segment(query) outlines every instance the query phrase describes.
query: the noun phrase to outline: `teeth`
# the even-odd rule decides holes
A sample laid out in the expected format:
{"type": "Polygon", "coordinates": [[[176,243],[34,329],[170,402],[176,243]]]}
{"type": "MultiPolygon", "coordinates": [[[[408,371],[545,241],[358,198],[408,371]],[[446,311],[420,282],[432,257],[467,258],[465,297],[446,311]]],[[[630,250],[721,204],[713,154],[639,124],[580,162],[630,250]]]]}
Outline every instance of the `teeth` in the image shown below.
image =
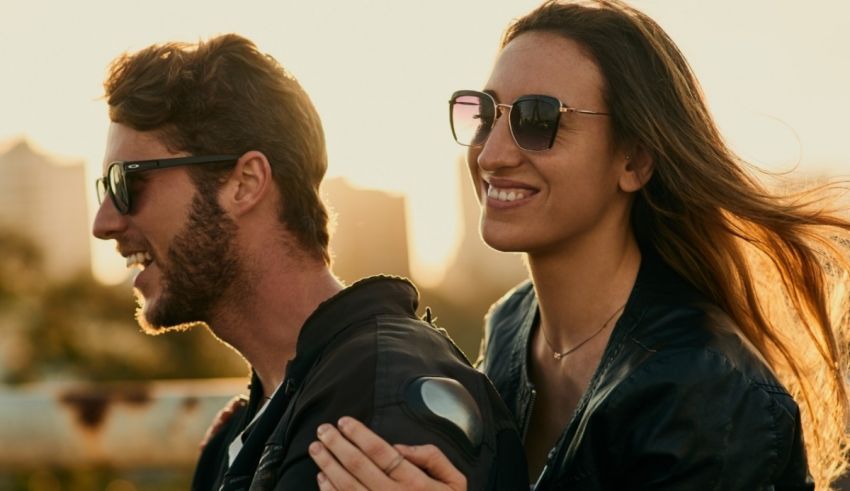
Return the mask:
{"type": "Polygon", "coordinates": [[[492,199],[509,202],[524,199],[527,195],[527,190],[517,189],[500,189],[490,186],[487,191],[487,196],[492,199]]]}
{"type": "Polygon", "coordinates": [[[137,253],[131,254],[126,257],[126,267],[137,267],[144,270],[146,264],[149,264],[153,259],[149,253],[145,252],[139,252],[137,253]]]}

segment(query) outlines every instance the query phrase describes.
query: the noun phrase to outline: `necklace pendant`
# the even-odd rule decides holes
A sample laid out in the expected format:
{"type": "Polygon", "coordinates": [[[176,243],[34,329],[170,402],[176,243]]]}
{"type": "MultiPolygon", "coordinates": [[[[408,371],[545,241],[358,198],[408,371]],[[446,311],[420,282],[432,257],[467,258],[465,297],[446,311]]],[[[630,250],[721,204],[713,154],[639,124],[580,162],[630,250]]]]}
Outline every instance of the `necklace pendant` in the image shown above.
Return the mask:
{"type": "Polygon", "coordinates": [[[553,355],[554,360],[558,361],[559,360],[563,357],[563,354],[556,352],[553,355]]]}

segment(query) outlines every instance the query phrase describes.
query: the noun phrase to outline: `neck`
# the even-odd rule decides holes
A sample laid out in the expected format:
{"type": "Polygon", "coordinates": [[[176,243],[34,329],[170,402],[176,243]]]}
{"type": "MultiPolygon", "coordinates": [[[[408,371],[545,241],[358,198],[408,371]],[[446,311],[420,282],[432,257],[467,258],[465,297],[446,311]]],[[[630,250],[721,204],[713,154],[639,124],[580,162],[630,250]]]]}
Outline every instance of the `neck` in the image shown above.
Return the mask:
{"type": "Polygon", "coordinates": [[[528,266],[540,307],[540,322],[554,350],[561,351],[573,347],[600,329],[603,324],[612,325],[617,317],[617,312],[625,303],[633,287],[640,262],[640,252],[631,230],[625,230],[623,234],[614,240],[607,239],[603,241],[588,240],[571,244],[556,251],[538,254],[528,253],[528,266]]]}
{"type": "Polygon", "coordinates": [[[324,263],[286,254],[280,255],[267,252],[253,264],[247,265],[244,277],[248,280],[238,282],[241,286],[224,300],[212,317],[210,328],[220,339],[234,348],[248,361],[262,383],[265,396],[270,396],[285,377],[286,363],[295,356],[298,337],[305,322],[320,304],[344,288],[324,263]]]}

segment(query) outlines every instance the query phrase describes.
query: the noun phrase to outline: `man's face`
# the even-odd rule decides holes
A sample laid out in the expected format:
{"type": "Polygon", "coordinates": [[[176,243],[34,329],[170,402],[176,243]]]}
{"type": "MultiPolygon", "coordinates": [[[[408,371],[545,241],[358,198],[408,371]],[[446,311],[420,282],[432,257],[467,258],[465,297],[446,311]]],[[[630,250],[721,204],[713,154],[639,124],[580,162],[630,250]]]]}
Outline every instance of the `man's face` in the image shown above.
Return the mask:
{"type": "MultiPolygon", "coordinates": [[[[233,246],[236,226],[219,205],[213,189],[198,190],[184,166],[135,174],[128,183],[133,202],[131,214],[121,216],[110,199],[105,199],[99,209],[93,225],[93,234],[100,239],[115,239],[119,253],[126,257],[128,267],[139,267],[141,271],[134,280],[134,287],[140,306],[136,318],[147,333],[159,333],[168,328],[181,327],[194,322],[209,322],[222,297],[232,288],[238,271],[238,262],[233,246]]],[[[118,160],[140,160],[175,157],[186,154],[172,152],[162,143],[154,132],[140,132],[121,124],[111,123],[104,162],[104,173],[110,162],[118,160]]]]}

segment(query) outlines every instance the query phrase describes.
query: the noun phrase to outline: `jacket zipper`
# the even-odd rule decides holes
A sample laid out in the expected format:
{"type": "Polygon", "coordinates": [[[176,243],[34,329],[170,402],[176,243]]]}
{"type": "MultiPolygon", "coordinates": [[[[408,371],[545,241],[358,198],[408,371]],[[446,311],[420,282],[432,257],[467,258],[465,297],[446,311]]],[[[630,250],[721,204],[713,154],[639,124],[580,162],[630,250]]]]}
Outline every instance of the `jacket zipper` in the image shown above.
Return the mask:
{"type": "Polygon", "coordinates": [[[531,393],[530,399],[525,415],[522,427],[522,441],[525,442],[526,437],[530,422],[530,420],[533,410],[535,402],[536,396],[536,389],[532,388],[531,393]]]}
{"type": "MultiPolygon", "coordinates": [[[[531,394],[527,410],[524,420],[522,430],[522,440],[524,445],[526,439],[527,433],[530,423],[530,419],[533,412],[536,396],[536,389],[532,388],[531,390],[531,394]]],[[[541,482],[548,469],[549,461],[552,457],[553,452],[551,449],[547,456],[547,460],[543,468],[540,473],[536,478],[534,482],[530,487],[532,491],[536,489],[541,482]]],[[[528,477],[532,478],[535,476],[530,476],[528,477]]]]}

